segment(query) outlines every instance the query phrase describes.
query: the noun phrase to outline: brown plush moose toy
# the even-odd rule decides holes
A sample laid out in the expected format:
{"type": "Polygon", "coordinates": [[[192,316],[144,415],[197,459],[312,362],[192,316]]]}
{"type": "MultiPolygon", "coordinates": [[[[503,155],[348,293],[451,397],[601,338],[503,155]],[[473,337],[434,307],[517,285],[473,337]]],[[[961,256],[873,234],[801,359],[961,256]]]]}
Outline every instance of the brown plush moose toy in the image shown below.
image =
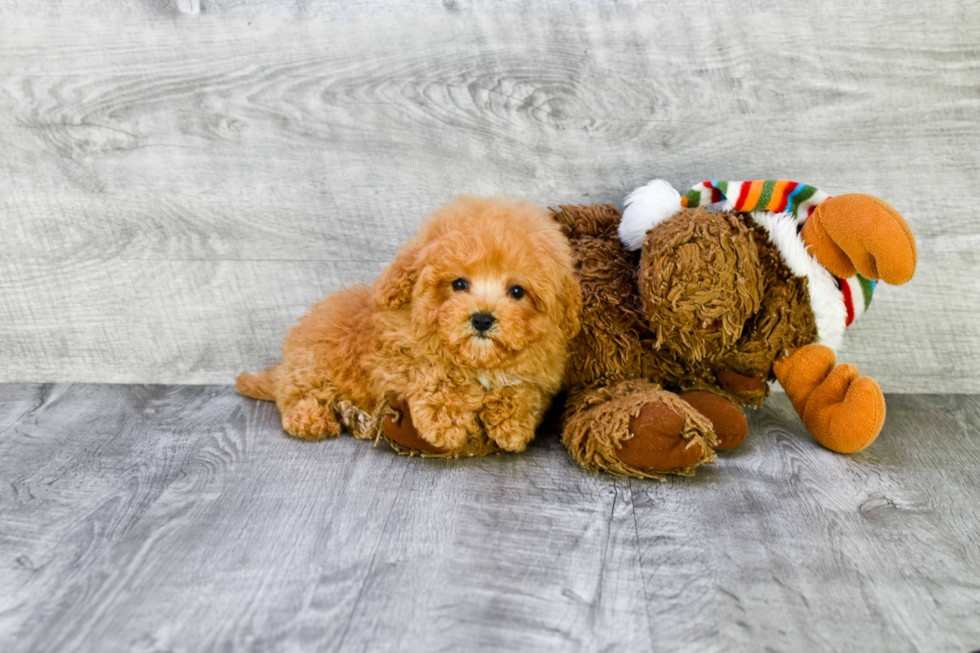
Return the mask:
{"type": "Polygon", "coordinates": [[[662,478],[663,473],[688,474],[719,451],[737,446],[748,432],[740,406],[760,406],[768,394],[768,381],[779,380],[810,433],[825,447],[844,454],[859,451],[876,439],[885,419],[885,402],[878,384],[848,364],[836,365],[834,350],[840,345],[844,331],[869,305],[877,280],[900,285],[912,278],[918,260],[915,241],[907,222],[891,206],[871,196],[852,194],[831,197],[811,186],[784,181],[702,182],[682,196],[662,180],[656,180],[629,195],[623,215],[611,205],[563,206],[554,213],[572,245],[583,294],[582,332],[574,339],[566,380],[569,393],[562,422],[562,439],[573,457],[585,467],[628,476],[662,478]],[[721,211],[708,211],[704,207],[726,201],[721,211]]]}

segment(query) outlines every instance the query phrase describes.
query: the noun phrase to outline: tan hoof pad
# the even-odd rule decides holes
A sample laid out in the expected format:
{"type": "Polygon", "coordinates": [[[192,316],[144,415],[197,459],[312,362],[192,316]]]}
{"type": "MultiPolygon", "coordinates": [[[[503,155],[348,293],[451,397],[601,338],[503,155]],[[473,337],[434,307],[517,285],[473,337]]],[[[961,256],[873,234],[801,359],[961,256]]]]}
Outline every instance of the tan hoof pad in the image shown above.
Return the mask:
{"type": "Polygon", "coordinates": [[[742,394],[764,392],[767,386],[766,381],[756,377],[748,376],[726,370],[716,373],[716,379],[721,386],[736,394],[742,394]]]}
{"type": "Polygon", "coordinates": [[[743,413],[734,403],[719,395],[702,391],[695,391],[679,395],[683,400],[700,413],[711,421],[717,440],[715,451],[722,451],[731,449],[739,445],[746,438],[748,431],[748,423],[743,413]]]}
{"type": "Polygon", "coordinates": [[[686,418],[680,412],[660,401],[653,401],[644,405],[638,415],[630,419],[630,433],[634,437],[621,441],[618,454],[621,461],[637,469],[649,471],[664,472],[690,467],[701,460],[703,453],[702,447],[682,437],[686,418]]]}

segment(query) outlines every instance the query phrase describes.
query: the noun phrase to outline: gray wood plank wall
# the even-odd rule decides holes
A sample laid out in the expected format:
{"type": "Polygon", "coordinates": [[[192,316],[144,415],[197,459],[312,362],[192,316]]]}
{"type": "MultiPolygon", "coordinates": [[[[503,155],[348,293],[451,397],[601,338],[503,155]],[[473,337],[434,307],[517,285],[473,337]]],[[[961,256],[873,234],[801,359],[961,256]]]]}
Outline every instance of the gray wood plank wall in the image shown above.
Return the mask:
{"type": "Polygon", "coordinates": [[[845,356],[891,391],[980,391],[980,228],[976,197],[980,167],[980,5],[972,0],[871,2],[661,1],[651,3],[494,1],[300,2],[95,0],[77,3],[0,0],[0,381],[229,382],[237,371],[271,363],[288,326],[320,295],[376,274],[427,211],[459,192],[518,195],[545,204],[620,200],[626,191],[656,175],[681,186],[707,178],[745,179],[776,176],[806,181],[833,193],[859,190],[883,197],[905,213],[920,241],[920,270],[910,286],[879,289],[872,310],[852,328],[845,356]]]}

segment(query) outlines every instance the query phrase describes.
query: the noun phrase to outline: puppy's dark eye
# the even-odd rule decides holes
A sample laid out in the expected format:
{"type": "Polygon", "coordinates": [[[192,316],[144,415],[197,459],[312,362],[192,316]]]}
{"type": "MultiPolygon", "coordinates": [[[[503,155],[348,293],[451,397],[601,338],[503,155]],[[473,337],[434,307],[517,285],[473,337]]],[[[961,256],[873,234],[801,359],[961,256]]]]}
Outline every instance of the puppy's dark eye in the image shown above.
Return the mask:
{"type": "Polygon", "coordinates": [[[452,286],[454,291],[465,291],[469,289],[469,284],[466,280],[462,278],[458,278],[452,282],[452,286]]]}
{"type": "Polygon", "coordinates": [[[514,285],[508,288],[508,293],[513,299],[518,300],[522,299],[525,296],[526,292],[522,287],[517,285],[514,285]]]}

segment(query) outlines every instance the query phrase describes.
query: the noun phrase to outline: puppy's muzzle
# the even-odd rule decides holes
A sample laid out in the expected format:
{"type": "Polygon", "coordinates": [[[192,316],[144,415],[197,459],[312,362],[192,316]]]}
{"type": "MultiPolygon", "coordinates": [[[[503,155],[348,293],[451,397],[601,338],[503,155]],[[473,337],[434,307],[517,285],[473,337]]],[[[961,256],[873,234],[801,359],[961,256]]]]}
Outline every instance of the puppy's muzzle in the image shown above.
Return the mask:
{"type": "Polygon", "coordinates": [[[471,314],[470,321],[471,325],[476,332],[481,336],[491,329],[496,320],[495,316],[486,312],[471,314]]]}

